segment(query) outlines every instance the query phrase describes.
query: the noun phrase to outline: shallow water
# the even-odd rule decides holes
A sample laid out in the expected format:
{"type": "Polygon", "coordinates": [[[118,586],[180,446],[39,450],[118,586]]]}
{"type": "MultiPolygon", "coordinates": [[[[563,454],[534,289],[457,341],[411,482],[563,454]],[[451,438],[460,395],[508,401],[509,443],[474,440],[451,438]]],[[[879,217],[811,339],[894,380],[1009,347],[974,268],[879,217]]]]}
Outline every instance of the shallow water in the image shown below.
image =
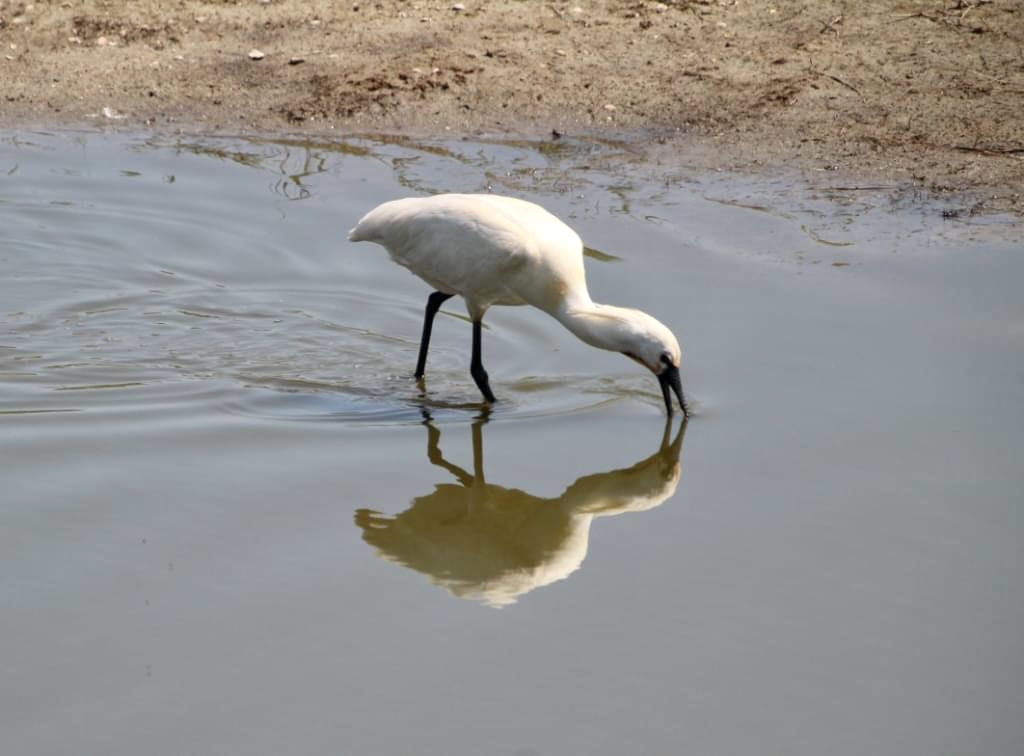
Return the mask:
{"type": "Polygon", "coordinates": [[[941,206],[844,186],[829,177],[691,176],[684,167],[641,165],[619,144],[355,140],[322,144],[20,132],[0,139],[0,581],[4,610],[0,720],[8,753],[713,754],[1013,754],[1024,736],[1020,448],[1024,418],[1024,260],[1019,226],[1005,218],[942,220],[941,206]],[[405,193],[493,190],[540,201],[575,226],[593,250],[587,272],[595,300],[643,307],[675,329],[684,347],[684,383],[699,412],[686,429],[664,426],[657,383],[626,359],[585,347],[546,316],[520,307],[489,312],[483,353],[499,403],[485,415],[467,370],[470,328],[456,299],[438,317],[424,391],[410,379],[427,288],[371,245],[348,244],[344,234],[369,206],[405,193]]]}

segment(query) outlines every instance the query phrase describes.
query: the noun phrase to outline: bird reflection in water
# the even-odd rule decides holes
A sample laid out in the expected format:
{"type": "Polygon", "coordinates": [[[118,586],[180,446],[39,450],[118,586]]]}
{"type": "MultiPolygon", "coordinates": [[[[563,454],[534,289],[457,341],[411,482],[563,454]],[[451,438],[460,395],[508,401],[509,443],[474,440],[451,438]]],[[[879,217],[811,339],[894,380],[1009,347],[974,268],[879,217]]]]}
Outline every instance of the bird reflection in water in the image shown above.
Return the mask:
{"type": "Polygon", "coordinates": [[[431,493],[415,498],[408,509],[392,518],[370,509],[357,509],[354,522],[362,529],[364,540],[376,549],[379,556],[422,573],[457,597],[475,600],[496,608],[514,603],[522,594],[565,578],[579,568],[586,556],[591,522],[596,517],[643,511],[659,506],[675,493],[680,474],[680,456],[686,421],[671,439],[671,424],[667,422],[659,450],[631,467],[582,476],[555,498],[538,497],[521,490],[487,483],[484,474],[482,432],[486,417],[472,424],[473,473],[445,460],[440,447],[441,431],[427,419],[427,456],[431,463],[447,470],[458,482],[438,484],[431,493]]]}

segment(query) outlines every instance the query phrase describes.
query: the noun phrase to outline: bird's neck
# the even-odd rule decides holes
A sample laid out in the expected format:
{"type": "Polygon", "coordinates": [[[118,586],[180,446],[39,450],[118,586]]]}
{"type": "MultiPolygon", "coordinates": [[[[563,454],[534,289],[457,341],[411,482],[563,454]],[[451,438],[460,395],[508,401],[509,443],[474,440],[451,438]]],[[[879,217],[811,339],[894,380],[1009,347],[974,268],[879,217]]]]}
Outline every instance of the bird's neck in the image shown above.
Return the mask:
{"type": "Polygon", "coordinates": [[[573,300],[568,300],[552,314],[571,332],[582,341],[597,348],[620,352],[628,350],[626,320],[626,310],[614,306],[595,303],[588,298],[580,298],[573,300]]]}

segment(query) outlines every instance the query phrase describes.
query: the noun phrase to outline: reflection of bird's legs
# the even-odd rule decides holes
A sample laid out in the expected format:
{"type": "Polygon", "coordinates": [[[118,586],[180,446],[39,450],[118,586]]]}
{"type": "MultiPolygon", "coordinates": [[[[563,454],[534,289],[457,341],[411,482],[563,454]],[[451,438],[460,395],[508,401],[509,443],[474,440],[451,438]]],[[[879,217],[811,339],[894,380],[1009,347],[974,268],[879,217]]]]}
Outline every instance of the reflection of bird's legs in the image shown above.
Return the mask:
{"type": "Polygon", "coordinates": [[[428,459],[431,463],[448,471],[464,486],[469,487],[473,484],[473,476],[461,468],[445,460],[439,446],[441,432],[428,420],[423,423],[427,427],[428,436],[427,451],[428,459]]]}
{"type": "Polygon", "coordinates": [[[425,313],[417,365],[414,377],[418,379],[422,379],[425,371],[426,361],[432,329],[433,320],[442,303],[454,295],[436,291],[428,297],[425,313]]]}
{"type": "MultiPolygon", "coordinates": [[[[432,422],[429,412],[424,407],[423,412],[424,420],[423,424],[427,429],[427,453],[428,459],[431,463],[448,471],[466,488],[474,489],[482,494],[486,492],[486,485],[484,477],[483,458],[482,426],[487,422],[487,413],[482,415],[474,421],[471,428],[473,451],[473,462],[474,474],[470,474],[462,468],[444,459],[440,446],[441,431],[432,422]]],[[[476,500],[472,498],[467,501],[467,505],[471,510],[476,500]]],[[[470,514],[469,508],[465,514],[470,514]]]]}
{"type": "Polygon", "coordinates": [[[478,485],[484,485],[485,481],[484,473],[483,456],[482,427],[487,419],[478,419],[472,425],[471,431],[472,435],[473,454],[474,464],[474,476],[475,480],[478,485]]]}
{"type": "Polygon", "coordinates": [[[487,487],[484,472],[484,462],[482,432],[482,427],[487,421],[486,414],[474,421],[471,427],[473,454],[473,465],[474,469],[473,484],[471,488],[473,492],[468,501],[469,507],[475,507],[482,504],[487,497],[487,487]]]}

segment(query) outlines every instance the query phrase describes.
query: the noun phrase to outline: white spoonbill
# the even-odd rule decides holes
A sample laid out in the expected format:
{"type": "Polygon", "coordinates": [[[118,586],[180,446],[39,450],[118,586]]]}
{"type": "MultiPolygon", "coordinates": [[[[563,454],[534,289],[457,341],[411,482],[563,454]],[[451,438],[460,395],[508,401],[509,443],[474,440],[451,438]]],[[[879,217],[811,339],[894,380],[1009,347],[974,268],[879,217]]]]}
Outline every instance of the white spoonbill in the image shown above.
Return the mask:
{"type": "Polygon", "coordinates": [[[679,374],[681,351],[676,338],[666,326],[640,310],[593,303],[586,287],[582,241],[573,230],[538,205],[518,199],[488,194],[444,194],[433,196],[401,199],[383,203],[364,216],[348,235],[351,241],[371,241],[385,247],[394,261],[410,270],[436,290],[428,297],[415,377],[423,378],[434,316],[444,301],[458,294],[464,298],[473,324],[471,374],[487,402],[496,402],[481,357],[481,320],[491,305],[532,305],[551,315],[584,342],[598,348],[619,352],[648,368],[659,379],[668,415],[673,414],[670,389],[676,394],[685,418],[688,414],[679,374]]]}

